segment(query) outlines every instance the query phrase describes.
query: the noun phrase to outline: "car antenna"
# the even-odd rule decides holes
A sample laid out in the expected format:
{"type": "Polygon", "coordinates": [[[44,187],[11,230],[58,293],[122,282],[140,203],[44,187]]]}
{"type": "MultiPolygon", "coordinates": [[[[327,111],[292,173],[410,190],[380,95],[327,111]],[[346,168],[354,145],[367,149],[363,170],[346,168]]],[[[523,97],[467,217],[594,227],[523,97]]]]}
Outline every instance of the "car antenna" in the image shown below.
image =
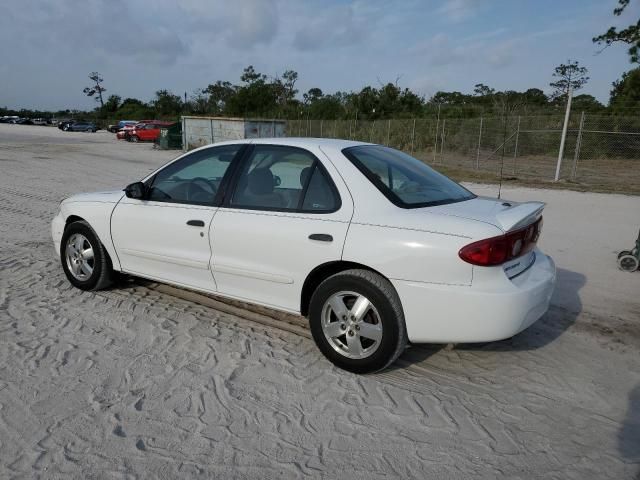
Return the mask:
{"type": "Polygon", "coordinates": [[[498,199],[501,199],[501,189],[503,177],[503,172],[505,153],[506,136],[507,130],[506,111],[506,107],[507,106],[503,105],[503,112],[502,116],[503,122],[503,137],[501,157],[501,161],[499,179],[498,199]]]}

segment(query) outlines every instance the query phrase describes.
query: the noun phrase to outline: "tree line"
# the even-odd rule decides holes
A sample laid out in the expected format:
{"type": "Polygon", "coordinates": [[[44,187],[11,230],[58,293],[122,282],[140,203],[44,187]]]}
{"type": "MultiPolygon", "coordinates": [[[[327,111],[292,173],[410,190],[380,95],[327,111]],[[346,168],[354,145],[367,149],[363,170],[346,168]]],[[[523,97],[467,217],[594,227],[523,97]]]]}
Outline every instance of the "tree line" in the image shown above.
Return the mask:
{"type": "Polygon", "coordinates": [[[269,77],[250,66],[246,67],[237,84],[226,81],[218,81],[195,91],[190,95],[181,96],[167,90],[158,90],[151,101],[146,102],[136,98],[123,98],[113,93],[100,102],[104,88],[101,84],[102,78],[94,72],[90,76],[101,81],[87,91],[95,93],[101,104],[90,112],[64,110],[53,112],[0,108],[0,115],[18,115],[28,117],[40,117],[89,116],[95,119],[111,119],[176,118],[182,115],[199,115],[299,119],[357,119],[420,118],[439,114],[445,117],[470,118],[482,115],[501,115],[505,112],[529,115],[562,112],[569,85],[574,89],[573,109],[602,114],[629,114],[631,110],[640,111],[640,67],[624,73],[620,79],[613,83],[608,104],[604,105],[591,95],[575,93],[588,82],[587,69],[571,61],[556,67],[551,85],[555,89],[549,96],[537,87],[522,91],[498,91],[484,84],[475,84],[473,92],[439,91],[427,99],[408,88],[401,88],[397,82],[365,87],[358,91],[327,93],[316,87],[298,95],[298,73],[290,69],[279,76],[269,77]]]}

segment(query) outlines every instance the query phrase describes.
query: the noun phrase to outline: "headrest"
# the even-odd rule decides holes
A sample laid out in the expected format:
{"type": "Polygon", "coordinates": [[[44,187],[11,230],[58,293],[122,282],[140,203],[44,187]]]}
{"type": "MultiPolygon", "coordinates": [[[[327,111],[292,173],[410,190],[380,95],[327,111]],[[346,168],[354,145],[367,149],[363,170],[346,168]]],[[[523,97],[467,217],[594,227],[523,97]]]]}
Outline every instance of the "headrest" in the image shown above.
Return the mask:
{"type": "Polygon", "coordinates": [[[308,179],[312,172],[312,167],[310,166],[301,170],[300,177],[300,183],[302,188],[304,188],[308,179]]]}
{"type": "Polygon", "coordinates": [[[272,172],[267,168],[256,168],[248,176],[248,186],[251,193],[255,195],[262,195],[272,193],[274,186],[274,178],[272,172]]]}

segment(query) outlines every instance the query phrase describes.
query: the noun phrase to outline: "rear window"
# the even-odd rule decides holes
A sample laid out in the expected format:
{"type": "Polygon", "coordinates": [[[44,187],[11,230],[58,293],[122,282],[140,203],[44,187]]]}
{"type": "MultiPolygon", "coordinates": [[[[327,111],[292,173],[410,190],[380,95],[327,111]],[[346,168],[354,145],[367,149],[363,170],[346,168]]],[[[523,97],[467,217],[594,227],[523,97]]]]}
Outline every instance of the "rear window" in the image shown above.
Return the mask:
{"type": "Polygon", "coordinates": [[[422,162],[404,153],[394,149],[377,145],[365,145],[343,149],[343,153],[392,203],[403,208],[415,208],[459,202],[475,198],[474,194],[447,177],[437,172],[422,162]]]}

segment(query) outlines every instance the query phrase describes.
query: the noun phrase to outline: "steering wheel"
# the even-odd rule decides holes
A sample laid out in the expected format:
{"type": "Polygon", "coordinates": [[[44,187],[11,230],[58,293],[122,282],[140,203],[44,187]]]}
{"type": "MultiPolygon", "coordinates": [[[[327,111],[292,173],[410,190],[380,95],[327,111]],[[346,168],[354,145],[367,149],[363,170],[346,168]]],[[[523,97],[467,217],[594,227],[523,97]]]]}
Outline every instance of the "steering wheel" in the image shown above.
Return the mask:
{"type": "Polygon", "coordinates": [[[217,192],[217,187],[204,177],[196,177],[190,181],[187,186],[187,198],[192,201],[199,201],[204,202],[213,201],[214,197],[217,192]]]}

